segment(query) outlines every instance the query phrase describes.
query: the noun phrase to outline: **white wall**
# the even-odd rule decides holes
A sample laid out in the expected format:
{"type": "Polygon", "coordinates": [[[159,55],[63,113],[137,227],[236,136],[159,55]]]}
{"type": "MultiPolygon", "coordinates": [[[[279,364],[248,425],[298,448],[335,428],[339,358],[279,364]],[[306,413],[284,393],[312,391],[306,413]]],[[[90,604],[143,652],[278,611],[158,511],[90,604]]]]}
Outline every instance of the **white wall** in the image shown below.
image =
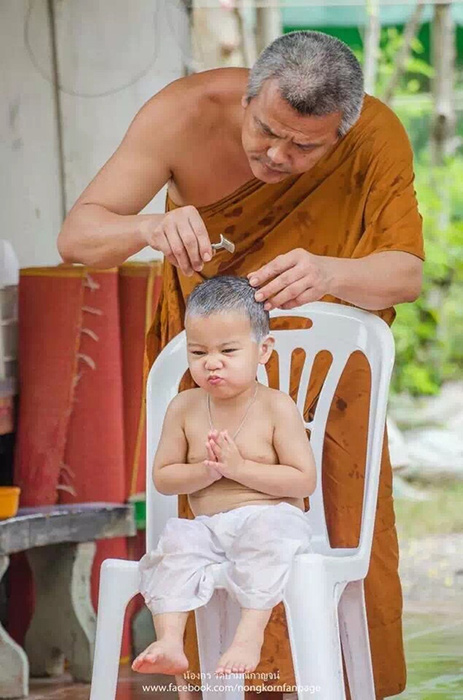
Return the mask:
{"type": "MultiPolygon", "coordinates": [[[[67,210],[119,144],[131,120],[143,103],[166,84],[184,74],[189,57],[188,21],[181,0],[82,0],[67,2],[55,1],[55,22],[60,91],[61,125],[63,140],[64,172],[64,196],[67,210]]],[[[0,0],[0,85],[2,110],[0,120],[0,237],[11,241],[18,255],[21,266],[50,265],[61,262],[56,247],[56,238],[61,225],[61,202],[63,191],[60,175],[56,103],[53,82],[50,26],[46,0],[0,0]]],[[[165,193],[160,192],[145,211],[163,211],[165,193]]],[[[135,257],[153,258],[153,252],[148,249],[135,257]]]]}

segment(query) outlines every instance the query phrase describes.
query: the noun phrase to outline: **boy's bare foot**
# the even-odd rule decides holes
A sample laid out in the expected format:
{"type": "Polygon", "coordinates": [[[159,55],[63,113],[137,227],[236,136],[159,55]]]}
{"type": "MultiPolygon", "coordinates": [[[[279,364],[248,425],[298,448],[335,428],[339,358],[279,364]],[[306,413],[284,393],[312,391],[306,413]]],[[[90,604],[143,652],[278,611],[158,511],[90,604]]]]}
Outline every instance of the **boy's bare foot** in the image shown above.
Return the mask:
{"type": "Polygon", "coordinates": [[[161,640],[153,643],[146,648],[134,661],[132,665],[132,670],[141,673],[158,673],[172,675],[184,673],[188,668],[188,660],[184,653],[182,645],[165,640],[161,640]]]}
{"type": "Polygon", "coordinates": [[[263,638],[256,637],[245,640],[234,640],[228,650],[223,654],[218,663],[216,674],[220,676],[232,673],[252,673],[259,664],[263,638]]]}

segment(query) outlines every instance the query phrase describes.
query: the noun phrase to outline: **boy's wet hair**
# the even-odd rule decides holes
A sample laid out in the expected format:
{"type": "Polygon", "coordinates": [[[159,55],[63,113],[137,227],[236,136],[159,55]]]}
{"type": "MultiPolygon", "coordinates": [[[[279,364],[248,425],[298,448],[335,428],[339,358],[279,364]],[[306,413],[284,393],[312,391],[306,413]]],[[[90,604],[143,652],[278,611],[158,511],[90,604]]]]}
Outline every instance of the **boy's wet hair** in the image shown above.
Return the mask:
{"type": "Polygon", "coordinates": [[[249,283],[246,277],[225,276],[216,276],[201,283],[192,291],[187,300],[185,318],[189,316],[208,316],[213,314],[236,310],[245,313],[250,321],[252,335],[254,340],[259,344],[269,333],[269,312],[264,309],[264,302],[257,302],[254,297],[256,291],[249,283]]]}

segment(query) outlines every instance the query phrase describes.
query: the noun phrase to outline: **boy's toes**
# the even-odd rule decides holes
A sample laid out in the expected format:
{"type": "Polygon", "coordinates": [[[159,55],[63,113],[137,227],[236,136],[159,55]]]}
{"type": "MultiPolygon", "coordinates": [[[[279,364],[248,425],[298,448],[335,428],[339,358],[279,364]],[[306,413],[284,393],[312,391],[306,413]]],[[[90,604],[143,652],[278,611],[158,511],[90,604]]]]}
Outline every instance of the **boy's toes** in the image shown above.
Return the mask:
{"type": "Polygon", "coordinates": [[[144,655],[139,655],[133,662],[131,667],[133,671],[134,670],[137,670],[141,665],[144,659],[144,655]]]}

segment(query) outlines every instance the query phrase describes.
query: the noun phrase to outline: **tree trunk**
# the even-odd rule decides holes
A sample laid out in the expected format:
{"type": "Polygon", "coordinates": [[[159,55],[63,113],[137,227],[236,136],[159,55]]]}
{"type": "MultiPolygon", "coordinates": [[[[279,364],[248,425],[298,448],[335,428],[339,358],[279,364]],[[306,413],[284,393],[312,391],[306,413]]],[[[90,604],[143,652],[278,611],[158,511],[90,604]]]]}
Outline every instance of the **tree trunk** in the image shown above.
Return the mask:
{"type": "Polygon", "coordinates": [[[281,9],[275,6],[274,0],[261,0],[261,5],[256,8],[256,44],[258,53],[262,52],[266,46],[282,34],[282,24],[281,9]]]}
{"type": "Polygon", "coordinates": [[[384,102],[389,104],[393,97],[395,91],[405,70],[406,64],[410,54],[411,44],[420,27],[422,14],[424,6],[422,0],[418,0],[417,5],[406,25],[403,34],[403,42],[395,58],[394,69],[391,77],[385,89],[383,97],[384,102]]]}
{"type": "Polygon", "coordinates": [[[243,0],[236,0],[236,8],[234,11],[238,20],[244,66],[251,67],[255,62],[257,58],[257,52],[255,32],[250,20],[250,13],[246,11],[243,0]]]}
{"type": "Polygon", "coordinates": [[[380,35],[381,28],[379,14],[379,7],[378,0],[367,0],[366,6],[368,17],[364,38],[364,79],[365,91],[369,94],[374,94],[376,82],[380,35]]]}
{"type": "MultiPolygon", "coordinates": [[[[451,2],[434,6],[434,16],[432,26],[432,49],[434,73],[433,82],[433,92],[434,110],[431,137],[431,157],[433,166],[443,166],[446,156],[451,154],[456,144],[455,132],[456,120],[454,105],[455,40],[455,27],[452,16],[452,9],[451,2]]],[[[451,218],[451,207],[449,181],[445,168],[439,168],[436,173],[431,173],[431,178],[439,197],[440,209],[437,220],[438,229],[443,231],[449,226],[451,218]]],[[[442,338],[445,334],[446,319],[444,302],[452,282],[452,272],[433,289],[435,307],[442,310],[436,330],[437,339],[442,338]]]]}
{"type": "Polygon", "coordinates": [[[455,39],[455,27],[452,16],[452,7],[451,2],[434,6],[434,16],[432,26],[432,43],[433,65],[435,72],[433,80],[433,88],[434,110],[431,138],[431,151],[433,164],[438,165],[442,164],[446,155],[451,153],[455,135],[456,116],[454,106],[455,39]]]}

